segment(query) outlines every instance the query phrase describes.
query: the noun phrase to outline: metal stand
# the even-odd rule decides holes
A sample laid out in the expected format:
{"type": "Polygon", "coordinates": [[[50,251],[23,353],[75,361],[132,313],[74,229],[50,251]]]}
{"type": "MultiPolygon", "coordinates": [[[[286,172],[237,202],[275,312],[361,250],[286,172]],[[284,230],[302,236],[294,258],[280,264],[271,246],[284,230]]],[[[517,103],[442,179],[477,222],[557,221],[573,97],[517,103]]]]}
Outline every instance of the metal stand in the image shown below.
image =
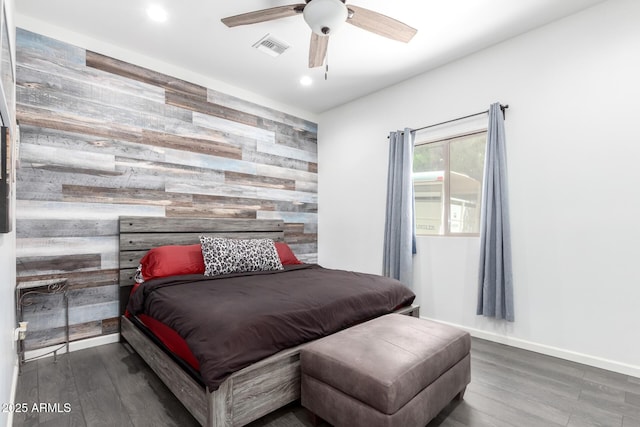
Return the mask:
{"type": "Polygon", "coordinates": [[[24,340],[18,340],[19,374],[23,364],[31,360],[53,353],[54,357],[54,362],[57,362],[57,354],[62,348],[66,348],[66,353],[69,353],[69,307],[67,291],[68,291],[68,284],[66,278],[56,278],[56,279],[33,281],[19,283],[16,288],[17,322],[23,322],[23,307],[33,304],[33,301],[28,297],[41,294],[49,294],[53,295],[58,294],[62,295],[65,312],[65,340],[63,344],[51,351],[30,359],[25,359],[24,355],[25,351],[24,346],[24,340]]]}

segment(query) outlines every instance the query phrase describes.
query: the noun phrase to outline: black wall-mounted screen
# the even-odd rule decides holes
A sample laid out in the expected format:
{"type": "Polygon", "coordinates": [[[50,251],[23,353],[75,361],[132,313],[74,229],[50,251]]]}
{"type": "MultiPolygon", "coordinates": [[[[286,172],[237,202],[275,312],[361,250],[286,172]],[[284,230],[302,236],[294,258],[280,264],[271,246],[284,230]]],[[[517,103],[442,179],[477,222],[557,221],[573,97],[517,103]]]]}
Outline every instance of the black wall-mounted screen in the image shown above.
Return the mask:
{"type": "Polygon", "coordinates": [[[12,225],[10,215],[10,178],[9,173],[11,164],[10,163],[10,154],[8,146],[8,141],[7,137],[8,133],[6,127],[0,127],[0,167],[1,171],[0,176],[0,233],[7,233],[11,231],[12,225]]]}

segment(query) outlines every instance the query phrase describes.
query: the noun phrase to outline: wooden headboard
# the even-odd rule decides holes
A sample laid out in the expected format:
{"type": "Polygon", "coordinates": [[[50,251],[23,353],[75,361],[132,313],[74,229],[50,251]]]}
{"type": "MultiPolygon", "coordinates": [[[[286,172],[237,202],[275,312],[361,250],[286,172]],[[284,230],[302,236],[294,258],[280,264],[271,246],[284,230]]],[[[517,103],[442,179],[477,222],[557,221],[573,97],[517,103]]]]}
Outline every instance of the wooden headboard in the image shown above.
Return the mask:
{"type": "Polygon", "coordinates": [[[149,249],[165,245],[186,245],[199,243],[199,236],[203,234],[234,238],[268,238],[278,241],[284,241],[284,222],[279,220],[233,219],[187,218],[142,217],[119,217],[119,273],[120,295],[120,314],[124,313],[134,281],[134,276],[140,260],[149,249]]]}

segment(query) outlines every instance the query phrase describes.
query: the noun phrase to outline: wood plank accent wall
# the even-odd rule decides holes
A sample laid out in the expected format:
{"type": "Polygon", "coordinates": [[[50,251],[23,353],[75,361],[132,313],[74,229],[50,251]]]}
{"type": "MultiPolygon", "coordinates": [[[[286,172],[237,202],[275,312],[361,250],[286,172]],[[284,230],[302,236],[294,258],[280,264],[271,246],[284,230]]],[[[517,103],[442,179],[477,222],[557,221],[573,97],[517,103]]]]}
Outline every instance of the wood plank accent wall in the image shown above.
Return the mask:
{"type": "MultiPolygon", "coordinates": [[[[317,249],[317,124],[68,44],[18,28],[17,33],[17,115],[21,131],[20,164],[17,174],[17,273],[19,282],[60,277],[69,278],[71,340],[117,332],[118,298],[118,216],[142,216],[280,219],[285,220],[285,239],[302,261],[315,262],[317,249]]],[[[63,313],[60,301],[44,297],[24,311],[30,323],[25,344],[28,350],[61,342],[63,313]]]]}

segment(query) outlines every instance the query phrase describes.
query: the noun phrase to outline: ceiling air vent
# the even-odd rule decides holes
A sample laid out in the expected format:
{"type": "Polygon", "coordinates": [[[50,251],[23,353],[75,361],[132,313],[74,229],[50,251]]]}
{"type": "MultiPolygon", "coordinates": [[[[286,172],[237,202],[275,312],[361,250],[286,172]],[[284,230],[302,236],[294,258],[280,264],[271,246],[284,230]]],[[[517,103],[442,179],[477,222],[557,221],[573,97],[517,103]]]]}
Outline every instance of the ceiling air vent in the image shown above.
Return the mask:
{"type": "Polygon", "coordinates": [[[277,39],[269,34],[267,34],[261,39],[253,45],[253,47],[273,57],[278,57],[286,50],[290,47],[287,43],[277,39]]]}

